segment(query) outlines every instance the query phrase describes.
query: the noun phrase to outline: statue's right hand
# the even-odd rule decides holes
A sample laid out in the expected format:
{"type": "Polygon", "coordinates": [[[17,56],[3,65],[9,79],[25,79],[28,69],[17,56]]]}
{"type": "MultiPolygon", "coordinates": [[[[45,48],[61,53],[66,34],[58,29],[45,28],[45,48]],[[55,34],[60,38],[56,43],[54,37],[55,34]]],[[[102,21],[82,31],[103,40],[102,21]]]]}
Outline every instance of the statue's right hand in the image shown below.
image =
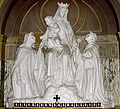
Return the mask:
{"type": "Polygon", "coordinates": [[[42,36],[38,37],[42,40],[44,37],[45,36],[42,36]]]}

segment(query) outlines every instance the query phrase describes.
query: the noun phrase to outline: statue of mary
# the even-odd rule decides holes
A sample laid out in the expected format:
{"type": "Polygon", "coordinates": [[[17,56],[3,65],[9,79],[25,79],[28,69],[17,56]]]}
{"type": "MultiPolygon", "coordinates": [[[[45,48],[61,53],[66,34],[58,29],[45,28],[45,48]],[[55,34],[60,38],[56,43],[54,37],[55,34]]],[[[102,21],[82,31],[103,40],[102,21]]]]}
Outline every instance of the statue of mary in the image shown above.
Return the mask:
{"type": "MultiPolygon", "coordinates": [[[[60,79],[60,77],[62,78],[61,83],[62,84],[72,85],[74,82],[73,75],[74,77],[74,67],[73,63],[74,64],[71,59],[72,53],[73,44],[73,40],[75,40],[75,38],[73,30],[70,23],[67,19],[68,9],[69,4],[59,3],[58,1],[58,8],[53,18],[54,24],[56,24],[57,25],[59,29],[58,36],[60,39],[61,44],[63,49],[61,55],[60,53],[59,59],[57,56],[57,61],[58,59],[60,60],[60,64],[57,62],[59,65],[59,71],[62,73],[58,73],[60,79]]],[[[49,58],[51,59],[53,58],[54,60],[54,57],[49,58]]],[[[50,65],[48,66],[54,66],[52,65],[54,64],[50,65]]],[[[55,67],[58,65],[54,65],[55,67]]],[[[53,67],[50,68],[53,69],[53,67]]],[[[57,73],[54,74],[57,75],[57,73]]],[[[58,79],[57,80],[58,82],[58,79]]]]}
{"type": "Polygon", "coordinates": [[[73,85],[74,80],[73,77],[72,67],[70,55],[69,51],[64,48],[66,48],[64,44],[62,44],[59,33],[60,31],[60,29],[57,23],[55,22],[54,21],[52,17],[51,16],[47,16],[45,19],[46,25],[48,26],[46,31],[44,35],[40,37],[42,40],[41,44],[40,45],[43,43],[44,47],[46,44],[48,51],[46,56],[47,62],[46,61],[47,65],[47,76],[49,77],[50,81],[46,83],[48,83],[48,85],[51,81],[51,84],[58,87],[64,84],[69,85],[73,85]]]}
{"type": "Polygon", "coordinates": [[[58,8],[53,18],[53,19],[58,25],[60,29],[59,36],[63,44],[67,50],[68,52],[70,50],[71,53],[72,49],[73,40],[75,40],[74,32],[69,21],[67,20],[68,8],[69,4],[65,3],[67,4],[61,3],[58,2],[58,8]]]}

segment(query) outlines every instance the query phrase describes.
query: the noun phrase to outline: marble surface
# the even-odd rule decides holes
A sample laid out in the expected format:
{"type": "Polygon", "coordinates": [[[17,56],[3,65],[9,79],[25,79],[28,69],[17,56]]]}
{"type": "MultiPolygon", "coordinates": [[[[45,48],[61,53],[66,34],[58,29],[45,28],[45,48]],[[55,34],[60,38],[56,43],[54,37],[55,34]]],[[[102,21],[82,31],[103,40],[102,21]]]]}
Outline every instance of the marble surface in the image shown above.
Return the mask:
{"type": "MultiPolygon", "coordinates": [[[[99,48],[96,43],[97,39],[97,35],[92,32],[88,33],[83,39],[77,38],[72,28],[70,23],[67,19],[68,10],[69,4],[59,3],[58,1],[58,8],[54,16],[49,16],[45,17],[45,21],[47,26],[46,31],[40,38],[42,41],[39,46],[38,52],[34,48],[35,38],[34,33],[31,32],[26,34],[25,35],[23,43],[18,47],[16,54],[17,55],[10,74],[9,79],[6,79],[5,87],[8,87],[8,83],[11,84],[9,88],[10,89],[6,88],[5,97],[5,102],[9,107],[15,102],[54,102],[53,98],[56,94],[60,96],[60,102],[101,102],[104,107],[109,107],[114,106],[114,96],[112,91],[111,91],[113,87],[109,87],[113,83],[113,79],[117,77],[115,75],[116,70],[114,64],[116,60],[112,59],[107,62],[108,60],[101,60],[101,59],[99,53],[99,48]],[[84,39],[88,43],[83,51],[84,52],[80,52],[79,45],[84,39]],[[104,85],[104,81],[106,81],[106,85],[107,89],[110,88],[110,90],[106,90],[104,85]],[[47,53],[43,53],[43,49],[45,49],[47,53]],[[105,74],[105,80],[104,77],[104,71],[106,71],[105,74]],[[104,63],[101,65],[101,61],[104,63]],[[106,65],[109,63],[109,66],[106,65]]],[[[115,80],[113,84],[116,84],[115,80]]]]}

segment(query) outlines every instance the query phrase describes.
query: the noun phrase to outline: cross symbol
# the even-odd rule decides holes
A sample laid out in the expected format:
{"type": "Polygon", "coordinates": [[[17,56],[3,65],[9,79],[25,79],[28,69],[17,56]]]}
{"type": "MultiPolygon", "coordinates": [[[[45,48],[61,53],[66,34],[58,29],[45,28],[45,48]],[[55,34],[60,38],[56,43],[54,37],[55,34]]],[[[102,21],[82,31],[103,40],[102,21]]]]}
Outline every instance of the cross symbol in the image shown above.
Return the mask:
{"type": "Polygon", "coordinates": [[[57,95],[52,99],[56,99],[56,103],[57,102],[59,101],[57,100],[61,98],[57,96],[59,95],[57,95]]]}

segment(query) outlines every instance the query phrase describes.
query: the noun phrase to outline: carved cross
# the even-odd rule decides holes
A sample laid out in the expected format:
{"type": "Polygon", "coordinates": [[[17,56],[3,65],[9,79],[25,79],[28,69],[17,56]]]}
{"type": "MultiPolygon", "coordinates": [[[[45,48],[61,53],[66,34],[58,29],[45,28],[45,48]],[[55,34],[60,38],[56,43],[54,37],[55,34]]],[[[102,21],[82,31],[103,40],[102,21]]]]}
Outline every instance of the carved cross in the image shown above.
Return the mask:
{"type": "Polygon", "coordinates": [[[56,100],[57,103],[58,101],[60,98],[60,96],[59,98],[57,94],[53,99],[57,99],[56,100]]]}

